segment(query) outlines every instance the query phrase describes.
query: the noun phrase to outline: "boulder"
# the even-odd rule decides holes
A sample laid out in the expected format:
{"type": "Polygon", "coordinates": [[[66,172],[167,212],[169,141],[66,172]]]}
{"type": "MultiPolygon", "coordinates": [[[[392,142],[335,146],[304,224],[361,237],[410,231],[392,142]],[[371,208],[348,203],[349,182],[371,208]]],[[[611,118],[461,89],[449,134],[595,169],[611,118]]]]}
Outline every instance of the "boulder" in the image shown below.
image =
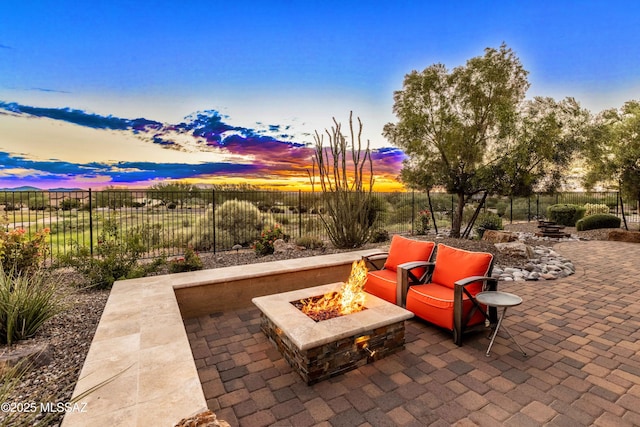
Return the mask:
{"type": "Polygon", "coordinates": [[[208,410],[192,417],[183,419],[178,422],[174,427],[230,427],[229,423],[223,420],[218,420],[215,414],[212,411],[208,410]]]}
{"type": "Polygon", "coordinates": [[[496,243],[495,245],[498,250],[503,254],[516,257],[520,257],[528,259],[534,258],[535,255],[532,247],[520,242],[509,242],[505,243],[496,243]]]}
{"type": "Polygon", "coordinates": [[[608,241],[617,241],[635,243],[640,243],[640,232],[621,230],[616,229],[609,231],[608,236],[608,241]]]}
{"type": "Polygon", "coordinates": [[[34,343],[29,340],[25,341],[20,341],[11,347],[4,347],[0,348],[0,374],[10,370],[15,367],[36,367],[49,364],[52,360],[51,347],[46,343],[34,343]]]}
{"type": "Polygon", "coordinates": [[[294,251],[298,249],[296,245],[293,243],[288,243],[286,242],[282,239],[278,239],[273,242],[274,252],[275,253],[283,253],[291,251],[294,251]]]}
{"type": "Polygon", "coordinates": [[[481,239],[487,241],[494,243],[498,243],[513,242],[517,240],[517,236],[510,232],[495,230],[485,230],[481,239]]]}

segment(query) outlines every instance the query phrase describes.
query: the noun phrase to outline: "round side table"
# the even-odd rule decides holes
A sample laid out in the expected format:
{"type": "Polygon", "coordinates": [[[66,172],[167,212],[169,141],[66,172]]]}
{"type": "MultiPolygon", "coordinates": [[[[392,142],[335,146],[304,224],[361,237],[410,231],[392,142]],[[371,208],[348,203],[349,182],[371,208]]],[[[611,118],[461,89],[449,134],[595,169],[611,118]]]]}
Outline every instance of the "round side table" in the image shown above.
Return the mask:
{"type": "MultiPolygon", "coordinates": [[[[490,352],[497,334],[501,326],[507,310],[507,308],[516,306],[522,304],[522,298],[516,295],[510,293],[498,291],[484,291],[486,292],[481,292],[476,295],[476,300],[480,303],[489,306],[503,309],[500,315],[495,329],[492,335],[490,343],[485,356],[490,356],[490,352]]],[[[503,328],[516,344],[524,356],[528,355],[526,353],[510,332],[507,327],[503,325],[503,328]]]]}

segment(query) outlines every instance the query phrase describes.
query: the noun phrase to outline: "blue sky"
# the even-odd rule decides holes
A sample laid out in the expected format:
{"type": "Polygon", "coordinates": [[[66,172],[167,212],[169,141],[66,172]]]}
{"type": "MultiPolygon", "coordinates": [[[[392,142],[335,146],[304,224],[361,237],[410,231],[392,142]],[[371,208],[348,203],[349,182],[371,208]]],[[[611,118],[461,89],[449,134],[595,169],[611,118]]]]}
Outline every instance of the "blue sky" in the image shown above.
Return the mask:
{"type": "Polygon", "coordinates": [[[529,73],[529,96],[574,97],[592,111],[621,106],[625,100],[640,98],[640,2],[634,1],[194,1],[51,1],[5,0],[0,3],[0,100],[44,107],[66,107],[129,118],[142,117],[175,123],[194,111],[215,109],[228,116],[231,123],[246,126],[256,122],[293,124],[307,135],[332,125],[331,116],[346,122],[350,109],[364,121],[365,133],[375,147],[389,145],[380,134],[384,123],[392,120],[392,91],[400,89],[405,73],[439,62],[451,68],[504,42],[514,50],[529,73]]]}

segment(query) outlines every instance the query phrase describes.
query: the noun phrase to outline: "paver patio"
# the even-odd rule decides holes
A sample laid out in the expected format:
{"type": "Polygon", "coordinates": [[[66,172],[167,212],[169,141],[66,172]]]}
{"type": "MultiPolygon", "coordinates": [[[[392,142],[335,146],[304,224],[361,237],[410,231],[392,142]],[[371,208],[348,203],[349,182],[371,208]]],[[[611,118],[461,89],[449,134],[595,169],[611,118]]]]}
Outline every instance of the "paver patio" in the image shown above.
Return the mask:
{"type": "Polygon", "coordinates": [[[524,358],[513,342],[503,333],[499,335],[489,357],[485,353],[489,341],[484,333],[465,336],[462,347],[455,346],[449,333],[414,318],[406,323],[406,348],[398,353],[340,376],[308,387],[260,331],[259,310],[254,307],[187,319],[185,323],[199,375],[209,408],[233,426],[401,426],[448,425],[577,426],[586,425],[611,426],[640,425],[640,245],[620,242],[591,241],[559,243],[555,249],[573,261],[577,273],[563,280],[542,282],[500,282],[499,289],[519,295],[525,300],[522,305],[509,309],[505,323],[530,356],[524,358]]]}

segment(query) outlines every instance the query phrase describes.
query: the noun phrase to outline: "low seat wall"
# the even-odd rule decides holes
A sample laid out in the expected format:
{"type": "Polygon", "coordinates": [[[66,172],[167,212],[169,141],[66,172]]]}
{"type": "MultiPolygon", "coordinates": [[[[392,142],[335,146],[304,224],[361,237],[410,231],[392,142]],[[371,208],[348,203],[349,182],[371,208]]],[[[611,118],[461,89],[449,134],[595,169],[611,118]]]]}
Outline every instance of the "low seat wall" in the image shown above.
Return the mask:
{"type": "Polygon", "coordinates": [[[216,312],[236,309],[250,306],[253,297],[290,291],[345,280],[349,274],[352,262],[359,259],[365,253],[371,253],[371,251],[336,254],[230,267],[213,270],[214,274],[209,273],[199,281],[196,277],[179,277],[184,283],[176,282],[173,287],[183,318],[197,317],[216,312]]]}
{"type": "Polygon", "coordinates": [[[348,277],[352,262],[375,251],[369,250],[286,260],[119,281],[114,284],[86,358],[74,392],[75,398],[98,386],[77,401],[84,403],[84,412],[68,412],[61,424],[65,427],[106,425],[111,426],[174,426],[180,419],[194,415],[207,409],[206,403],[182,319],[249,306],[253,297],[276,293],[344,280],[348,277]]]}

